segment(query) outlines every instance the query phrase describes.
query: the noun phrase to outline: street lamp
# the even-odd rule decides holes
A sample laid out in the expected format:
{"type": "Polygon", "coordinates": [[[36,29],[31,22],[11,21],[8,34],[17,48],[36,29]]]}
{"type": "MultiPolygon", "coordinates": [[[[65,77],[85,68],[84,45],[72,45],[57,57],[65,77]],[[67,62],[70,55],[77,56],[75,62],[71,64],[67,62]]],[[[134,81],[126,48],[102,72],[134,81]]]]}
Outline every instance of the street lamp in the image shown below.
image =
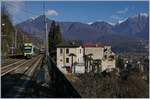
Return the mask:
{"type": "Polygon", "coordinates": [[[3,24],[2,22],[2,26],[5,26],[4,22],[3,24]]]}
{"type": "MultiPolygon", "coordinates": [[[[2,35],[3,33],[1,35],[1,37],[4,37],[8,35],[2,35]]],[[[2,23],[2,27],[6,26],[4,25],[6,24],[2,23]]]]}

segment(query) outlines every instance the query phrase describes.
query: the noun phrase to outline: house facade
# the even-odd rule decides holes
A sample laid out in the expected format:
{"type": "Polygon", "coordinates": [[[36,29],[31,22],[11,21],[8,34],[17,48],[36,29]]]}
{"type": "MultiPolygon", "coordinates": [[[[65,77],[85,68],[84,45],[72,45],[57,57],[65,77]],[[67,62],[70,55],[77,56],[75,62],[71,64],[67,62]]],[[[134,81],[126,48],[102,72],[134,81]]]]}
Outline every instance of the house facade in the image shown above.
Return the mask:
{"type": "MultiPolygon", "coordinates": [[[[97,60],[101,61],[101,65],[99,65],[99,67],[101,71],[106,71],[104,70],[110,71],[115,68],[116,65],[115,54],[113,51],[112,53],[111,46],[105,46],[101,44],[85,44],[83,45],[84,51],[84,55],[89,55],[91,54],[92,61],[87,63],[87,72],[89,72],[93,70],[91,69],[96,67],[93,67],[94,65],[93,66],[91,62],[97,61],[97,60]]],[[[96,71],[97,73],[97,70],[96,71]]]]}
{"type": "Polygon", "coordinates": [[[83,58],[83,50],[82,46],[77,44],[71,43],[63,43],[58,45],[57,46],[57,65],[60,70],[64,73],[72,73],[76,70],[74,70],[74,66],[77,64],[82,64],[84,63],[83,58]],[[72,53],[73,55],[73,56],[71,55],[72,53]]]}
{"type": "Polygon", "coordinates": [[[104,49],[104,55],[102,59],[102,65],[101,63],[102,68],[101,66],[102,70],[102,71],[107,70],[108,71],[112,71],[112,68],[113,70],[116,66],[116,57],[114,52],[112,52],[111,47],[112,46],[105,46],[104,49]]]}
{"type": "Polygon", "coordinates": [[[92,60],[90,60],[86,61],[88,60],[85,59],[86,64],[85,64],[87,68],[86,70],[87,72],[91,72],[93,69],[94,68],[92,64],[93,64],[94,61],[93,60],[97,60],[100,59],[101,60],[103,58],[104,54],[104,46],[101,44],[97,44],[87,43],[83,45],[84,51],[84,57],[85,55],[92,58],[92,60]]]}
{"type": "Polygon", "coordinates": [[[101,72],[106,70],[109,71],[113,70],[116,66],[115,63],[116,65],[115,53],[111,51],[111,46],[105,46],[101,44],[85,44],[81,45],[73,43],[63,43],[58,45],[57,46],[57,65],[60,70],[64,73],[81,73],[90,72],[94,70],[95,68],[98,69],[93,71],[98,72],[99,72],[98,70],[100,69],[100,73],[101,72]],[[95,64],[95,62],[100,63],[99,65],[95,64]],[[85,59],[85,57],[86,55],[88,59],[85,59]],[[90,60],[89,58],[90,56],[90,60]],[[96,65],[98,66],[95,66],[96,65]]]}
{"type": "Polygon", "coordinates": [[[102,59],[104,54],[104,53],[103,49],[104,51],[104,46],[99,44],[85,44],[83,45],[84,51],[84,55],[87,55],[92,54],[91,58],[92,57],[94,59],[102,59]]]}

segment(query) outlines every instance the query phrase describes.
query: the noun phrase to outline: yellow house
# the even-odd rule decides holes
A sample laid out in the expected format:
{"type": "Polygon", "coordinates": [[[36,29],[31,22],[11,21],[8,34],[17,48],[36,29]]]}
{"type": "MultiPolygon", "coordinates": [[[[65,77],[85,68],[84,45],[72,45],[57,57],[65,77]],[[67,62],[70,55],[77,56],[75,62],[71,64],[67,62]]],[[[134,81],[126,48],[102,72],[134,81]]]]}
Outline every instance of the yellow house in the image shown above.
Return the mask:
{"type": "MultiPolygon", "coordinates": [[[[101,60],[101,66],[100,64],[101,71],[107,70],[110,71],[116,67],[115,65],[116,63],[115,57],[115,53],[112,52],[111,47],[112,46],[105,46],[101,44],[94,44],[88,43],[83,45],[84,51],[84,55],[87,55],[92,54],[91,57],[93,60],[101,60]]],[[[93,66],[93,65],[88,62],[87,69],[88,69],[87,72],[90,72],[92,70],[93,66]]]]}
{"type": "Polygon", "coordinates": [[[83,56],[83,49],[81,45],[73,43],[62,43],[58,45],[57,46],[57,65],[60,70],[64,73],[72,73],[74,69],[73,68],[74,65],[77,64],[82,64],[84,63],[83,56]]]}
{"type": "Polygon", "coordinates": [[[92,54],[91,58],[92,57],[94,59],[102,59],[104,54],[104,46],[99,44],[85,44],[83,45],[84,49],[84,55],[92,54]]]}
{"type": "Polygon", "coordinates": [[[84,44],[83,46],[78,44],[72,43],[62,43],[58,45],[57,46],[57,66],[62,72],[66,74],[69,73],[85,73],[85,71],[89,72],[92,71],[93,66],[92,61],[97,60],[101,60],[101,65],[99,65],[101,69],[101,71],[108,70],[106,71],[110,71],[116,67],[115,64],[116,63],[115,56],[115,52],[114,54],[111,50],[111,46],[105,46],[98,44],[84,44]],[[90,61],[89,60],[85,62],[85,55],[90,55],[88,54],[92,54],[91,57],[93,59],[90,61]],[[86,67],[85,65],[86,62],[86,67]]]}

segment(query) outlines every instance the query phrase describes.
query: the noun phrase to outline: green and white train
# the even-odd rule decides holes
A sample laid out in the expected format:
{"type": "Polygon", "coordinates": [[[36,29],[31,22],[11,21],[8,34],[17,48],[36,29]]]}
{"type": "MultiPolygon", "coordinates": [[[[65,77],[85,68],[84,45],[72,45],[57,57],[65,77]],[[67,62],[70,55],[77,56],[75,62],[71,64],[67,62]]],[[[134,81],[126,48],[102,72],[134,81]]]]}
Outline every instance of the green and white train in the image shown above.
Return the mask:
{"type": "Polygon", "coordinates": [[[31,43],[24,43],[24,57],[27,58],[32,58],[34,55],[39,54],[38,49],[39,51],[38,47],[37,47],[31,43]]]}

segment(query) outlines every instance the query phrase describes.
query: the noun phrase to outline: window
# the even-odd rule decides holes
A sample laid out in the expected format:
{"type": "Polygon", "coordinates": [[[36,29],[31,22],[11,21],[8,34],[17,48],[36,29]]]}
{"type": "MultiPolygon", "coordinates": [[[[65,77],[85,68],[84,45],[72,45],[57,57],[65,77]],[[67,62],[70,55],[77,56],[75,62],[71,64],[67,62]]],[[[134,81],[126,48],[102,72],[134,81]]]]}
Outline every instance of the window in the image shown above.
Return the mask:
{"type": "Polygon", "coordinates": [[[80,50],[80,55],[81,53],[81,48],[80,50]]]}
{"type": "Polygon", "coordinates": [[[105,60],[107,57],[107,55],[104,55],[105,60]]]}
{"type": "Polygon", "coordinates": [[[63,52],[63,49],[60,49],[60,54],[64,53],[63,52]]]}
{"type": "Polygon", "coordinates": [[[66,49],[66,54],[69,54],[69,49],[66,49]]]}
{"type": "Polygon", "coordinates": [[[66,63],[69,63],[69,58],[66,58],[66,63]]]}
{"type": "Polygon", "coordinates": [[[104,51],[105,53],[107,50],[107,48],[105,48],[104,51]]]}

